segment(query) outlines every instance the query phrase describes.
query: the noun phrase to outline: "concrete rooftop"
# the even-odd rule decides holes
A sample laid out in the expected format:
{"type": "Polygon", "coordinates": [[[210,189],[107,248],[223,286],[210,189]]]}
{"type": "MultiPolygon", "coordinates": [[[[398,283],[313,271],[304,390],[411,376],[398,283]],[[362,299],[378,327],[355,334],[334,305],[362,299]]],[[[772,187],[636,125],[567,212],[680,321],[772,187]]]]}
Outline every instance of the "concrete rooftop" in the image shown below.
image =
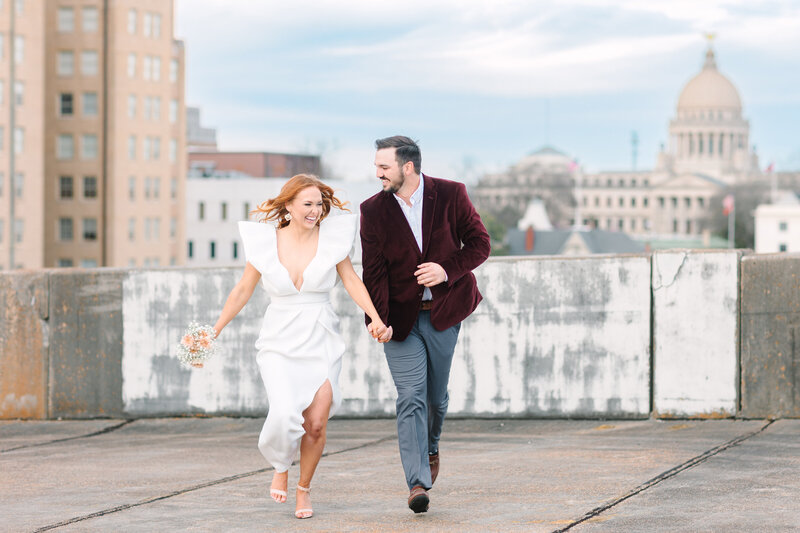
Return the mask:
{"type": "MultiPolygon", "coordinates": [[[[610,421],[448,419],[441,445],[442,472],[431,494],[431,510],[416,516],[405,507],[407,492],[402,475],[393,420],[331,420],[327,449],[311,488],[315,514],[311,520],[295,520],[293,491],[287,504],[277,505],[267,495],[272,473],[255,446],[261,418],[174,418],[164,419],[61,421],[2,421],[0,429],[0,531],[58,531],[457,531],[596,532],[639,531],[672,532],[783,531],[800,529],[800,420],[610,421]]],[[[297,483],[296,465],[290,471],[290,484],[297,483]]]]}

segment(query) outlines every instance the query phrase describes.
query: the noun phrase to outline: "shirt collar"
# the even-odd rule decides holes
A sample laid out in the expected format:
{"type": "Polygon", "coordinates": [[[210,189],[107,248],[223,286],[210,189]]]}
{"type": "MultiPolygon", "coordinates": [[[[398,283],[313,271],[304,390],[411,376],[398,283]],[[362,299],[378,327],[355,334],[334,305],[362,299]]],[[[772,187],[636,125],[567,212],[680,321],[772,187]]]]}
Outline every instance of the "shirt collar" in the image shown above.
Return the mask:
{"type": "MultiPolygon", "coordinates": [[[[424,184],[424,175],[420,172],[420,179],[419,184],[417,188],[414,193],[410,196],[409,200],[412,206],[416,205],[421,199],[423,194],[424,184]]],[[[405,205],[405,201],[395,193],[394,196],[398,202],[405,205]]]]}

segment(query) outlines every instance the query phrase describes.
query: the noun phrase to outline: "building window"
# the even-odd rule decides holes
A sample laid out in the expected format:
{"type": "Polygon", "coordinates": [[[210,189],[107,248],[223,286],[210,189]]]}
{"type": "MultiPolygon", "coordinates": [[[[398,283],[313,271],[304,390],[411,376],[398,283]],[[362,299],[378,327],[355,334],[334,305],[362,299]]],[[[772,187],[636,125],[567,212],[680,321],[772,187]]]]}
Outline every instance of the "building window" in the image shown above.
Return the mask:
{"type": "Polygon", "coordinates": [[[152,119],[158,122],[161,118],[161,97],[152,97],[152,119]]]}
{"type": "Polygon", "coordinates": [[[227,221],[227,203],[222,201],[221,206],[221,220],[225,221],[226,219],[227,221]]]}
{"type": "Polygon", "coordinates": [[[97,135],[93,134],[84,134],[82,137],[82,159],[89,160],[96,159],[98,154],[98,140],[97,135]]]}
{"type": "Polygon", "coordinates": [[[161,24],[162,18],[160,14],[153,14],[153,21],[152,36],[156,39],[160,38],[161,34],[161,24]]]}
{"type": "Polygon", "coordinates": [[[93,7],[84,7],[82,10],[82,28],[84,32],[88,33],[92,33],[97,32],[98,28],[98,12],[97,8],[93,7]]]}
{"type": "Polygon", "coordinates": [[[192,258],[193,256],[193,241],[189,240],[187,244],[188,244],[188,248],[187,253],[188,258],[192,258]]]}
{"type": "Polygon", "coordinates": [[[691,198],[689,197],[685,197],[685,207],[687,208],[691,208],[691,198]]]}
{"type": "Polygon", "coordinates": [[[62,241],[73,241],[73,221],[71,218],[63,217],[59,219],[59,239],[62,241]]]}
{"type": "Polygon", "coordinates": [[[704,208],[705,206],[705,199],[702,197],[698,197],[697,200],[697,204],[699,208],[704,208]]]}
{"type": "Polygon", "coordinates": [[[148,81],[150,80],[152,64],[152,60],[151,56],[147,55],[143,59],[143,66],[142,75],[144,80],[148,81]]]}
{"type": "Polygon", "coordinates": [[[623,231],[624,229],[624,221],[623,219],[619,219],[618,222],[618,229],[619,231],[623,231]]]}
{"type": "Polygon", "coordinates": [[[787,231],[788,226],[787,222],[783,221],[780,221],[779,224],[779,231],[787,231]]]}
{"type": "Polygon", "coordinates": [[[61,199],[73,199],[73,178],[70,176],[61,176],[59,180],[59,195],[61,199]]]}
{"type": "Polygon", "coordinates": [[[234,259],[238,259],[238,242],[233,241],[232,258],[234,259]]]}
{"type": "Polygon", "coordinates": [[[24,37],[20,35],[15,35],[15,43],[14,58],[16,64],[22,64],[24,61],[24,43],[25,45],[24,37]]]}
{"type": "Polygon", "coordinates": [[[678,229],[679,223],[677,219],[673,219],[673,225],[672,229],[673,233],[677,234],[678,233],[678,229]]]}
{"type": "Polygon", "coordinates": [[[83,179],[83,197],[86,199],[93,199],[97,198],[98,191],[97,190],[97,178],[94,176],[85,176],[83,179]]]}
{"type": "Polygon", "coordinates": [[[594,199],[594,206],[597,207],[600,205],[600,198],[596,196],[594,199]]]}
{"type": "Polygon", "coordinates": [[[24,174],[20,172],[15,174],[14,181],[14,186],[15,196],[20,199],[23,195],[24,189],[24,174]]]}
{"type": "Polygon", "coordinates": [[[74,73],[74,55],[73,51],[59,51],[57,57],[57,74],[60,76],[72,76],[74,73]]]}
{"type": "Polygon", "coordinates": [[[671,197],[671,204],[673,208],[677,208],[678,204],[678,200],[677,197],[671,197]]]}
{"type": "Polygon", "coordinates": [[[630,229],[631,231],[635,231],[636,229],[636,221],[635,219],[631,219],[630,222],[630,229]]]}
{"type": "Polygon", "coordinates": [[[169,154],[170,162],[174,163],[177,162],[177,140],[175,139],[171,139],[170,142],[169,154]]]}
{"type": "Polygon", "coordinates": [[[152,140],[152,159],[155,160],[159,160],[160,158],[160,137],[153,137],[152,140]]]}
{"type": "Polygon", "coordinates": [[[153,221],[153,231],[154,239],[157,241],[161,240],[160,239],[160,218],[154,218],[153,221]]]}
{"type": "Polygon", "coordinates": [[[143,140],[143,158],[144,160],[148,160],[150,159],[151,147],[151,138],[147,135],[143,140]]]}
{"type": "Polygon", "coordinates": [[[128,142],[128,156],[130,160],[136,159],[136,135],[129,135],[128,142]]]}
{"type": "Polygon", "coordinates": [[[132,119],[136,118],[137,98],[135,94],[130,94],[128,98],[128,117],[132,119]]]}
{"type": "Polygon", "coordinates": [[[23,128],[19,127],[15,127],[14,132],[14,143],[15,141],[14,152],[16,154],[21,154],[24,150],[25,136],[25,132],[23,128]]]}
{"type": "Polygon", "coordinates": [[[70,134],[60,134],[57,139],[56,155],[58,160],[69,160],[74,158],[74,137],[70,134]]]}
{"type": "Polygon", "coordinates": [[[199,202],[199,206],[198,216],[199,220],[204,220],[205,216],[205,206],[204,202],[199,202]]]}
{"type": "Polygon", "coordinates": [[[170,59],[170,71],[169,75],[171,83],[176,83],[178,79],[178,71],[179,63],[177,59],[170,59]]]}
{"type": "Polygon", "coordinates": [[[24,0],[15,0],[15,12],[17,16],[22,16],[24,13],[24,4],[25,4],[24,0]]]}
{"type": "Polygon", "coordinates": [[[133,242],[135,239],[135,232],[136,222],[135,218],[129,218],[128,229],[128,237],[130,242],[133,242]]]}
{"type": "Polygon", "coordinates": [[[612,203],[612,201],[611,197],[607,197],[606,200],[606,207],[611,207],[612,203]]]}
{"type": "Polygon", "coordinates": [[[177,98],[170,101],[169,114],[169,121],[173,124],[177,122],[178,102],[177,98]]]}
{"type": "Polygon", "coordinates": [[[688,235],[692,233],[692,222],[691,220],[687,220],[685,225],[686,229],[686,234],[688,235]]]}
{"type": "Polygon", "coordinates": [[[60,93],[59,98],[59,111],[61,116],[69,116],[73,115],[73,93],[60,93]]]}
{"type": "Polygon", "coordinates": [[[619,197],[618,201],[619,203],[619,207],[624,207],[624,199],[623,197],[619,197]]]}
{"type": "Polygon", "coordinates": [[[133,79],[136,75],[136,53],[129,53],[127,61],[127,73],[129,78],[133,79]]]}
{"type": "Polygon", "coordinates": [[[145,96],[143,102],[144,102],[143,109],[143,118],[149,120],[151,117],[151,97],[149,96],[145,96]]]}
{"type": "Polygon", "coordinates": [[[89,241],[93,241],[97,240],[97,218],[83,218],[83,236],[84,240],[89,241]]]}
{"type": "Polygon", "coordinates": [[[170,227],[169,234],[171,241],[172,239],[173,241],[176,236],[177,230],[177,219],[173,217],[173,218],[170,219],[170,227]]]}
{"type": "Polygon", "coordinates": [[[151,220],[148,216],[144,220],[144,240],[148,242],[151,238],[151,220]]]}
{"type": "Polygon", "coordinates": [[[57,267],[64,268],[68,268],[73,267],[73,261],[72,259],[64,258],[60,258],[57,262],[57,267]]]}
{"type": "Polygon", "coordinates": [[[93,76],[97,75],[98,71],[98,53],[95,51],[83,51],[81,54],[81,74],[88,76],[93,76]]]}
{"type": "Polygon", "coordinates": [[[0,172],[0,197],[4,196],[3,195],[4,185],[4,173],[0,172]]]}
{"type": "Polygon", "coordinates": [[[243,220],[248,220],[250,216],[250,204],[246,202],[245,201],[244,206],[243,220]]]}
{"type": "Polygon", "coordinates": [[[75,18],[74,9],[70,7],[59,7],[57,13],[57,28],[60,33],[70,33],[74,31],[74,20],[75,18]]]}
{"type": "Polygon", "coordinates": [[[787,245],[785,244],[779,244],[779,252],[786,252],[787,250],[787,245]]]}
{"type": "Polygon", "coordinates": [[[135,201],[136,193],[135,195],[136,189],[136,179],[134,176],[130,176],[132,177],[129,177],[129,200],[133,201],[134,199],[135,201]]]}
{"type": "Polygon", "coordinates": [[[636,198],[634,197],[633,196],[630,200],[630,206],[635,208],[636,206],[636,198]]]}
{"type": "Polygon", "coordinates": [[[152,57],[152,80],[157,82],[160,81],[161,73],[161,57],[152,57]]]}
{"type": "Polygon", "coordinates": [[[649,203],[649,198],[647,197],[645,197],[642,199],[643,207],[648,207],[649,203]]]}
{"type": "Polygon", "coordinates": [[[83,259],[81,262],[81,267],[84,268],[96,268],[97,266],[97,260],[93,259],[83,259]]]}
{"type": "Polygon", "coordinates": [[[150,177],[145,177],[144,194],[144,198],[146,199],[150,199],[151,195],[151,189],[152,181],[150,177]]]}
{"type": "Polygon", "coordinates": [[[637,183],[637,181],[635,178],[631,180],[631,187],[636,187],[637,183]]]}
{"type": "Polygon", "coordinates": [[[136,34],[137,20],[137,12],[135,9],[131,9],[128,11],[127,28],[128,33],[132,35],[136,34]]]}
{"type": "Polygon", "coordinates": [[[146,37],[151,37],[152,33],[152,14],[146,11],[143,16],[143,35],[146,37]]]}
{"type": "Polygon", "coordinates": [[[98,96],[96,92],[84,92],[82,97],[83,103],[83,112],[84,116],[97,116],[98,112],[98,96]]]}
{"type": "MultiPolygon", "coordinates": [[[[0,82],[0,105],[3,104],[4,100],[4,92],[5,94],[4,87],[4,83],[1,79],[0,82]]],[[[4,34],[0,33],[0,34],[0,39],[2,39],[4,34]]],[[[0,55],[0,60],[2,57],[0,53],[0,55]]],[[[0,51],[1,49],[1,44],[0,46],[0,51]]]]}
{"type": "Polygon", "coordinates": [[[21,219],[16,219],[14,222],[15,243],[19,243],[23,242],[24,230],[24,221],[21,219]]]}
{"type": "Polygon", "coordinates": [[[25,87],[24,82],[19,81],[15,81],[14,87],[15,97],[15,106],[22,106],[24,102],[24,89],[25,87]]]}
{"type": "Polygon", "coordinates": [[[170,198],[173,199],[177,199],[177,195],[178,183],[176,178],[171,178],[170,183],[170,198]]]}
{"type": "Polygon", "coordinates": [[[214,241],[210,241],[209,257],[213,260],[216,256],[215,251],[215,243],[214,241]]]}
{"type": "Polygon", "coordinates": [[[160,177],[154,177],[153,180],[153,198],[157,200],[160,196],[160,186],[161,182],[160,177]]]}

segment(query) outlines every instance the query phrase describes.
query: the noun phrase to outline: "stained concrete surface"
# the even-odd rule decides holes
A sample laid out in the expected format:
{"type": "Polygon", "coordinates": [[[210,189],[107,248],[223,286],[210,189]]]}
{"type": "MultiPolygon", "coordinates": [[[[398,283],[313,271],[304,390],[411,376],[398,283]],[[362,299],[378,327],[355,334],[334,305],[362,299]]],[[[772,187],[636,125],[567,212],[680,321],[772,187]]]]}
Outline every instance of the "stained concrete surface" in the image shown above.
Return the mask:
{"type": "MultiPolygon", "coordinates": [[[[262,420],[247,418],[182,418],[90,421],[6,422],[0,425],[0,451],[0,467],[0,531],[292,531],[535,531],[785,531],[800,527],[800,420],[610,421],[448,419],[441,444],[442,466],[428,514],[414,515],[405,507],[407,492],[402,475],[393,420],[331,420],[326,451],[313,482],[314,518],[302,522],[293,517],[294,495],[282,506],[271,501],[267,493],[272,471],[257,451],[256,442],[262,420]]],[[[297,481],[298,467],[290,469],[290,487],[297,481]]]]}

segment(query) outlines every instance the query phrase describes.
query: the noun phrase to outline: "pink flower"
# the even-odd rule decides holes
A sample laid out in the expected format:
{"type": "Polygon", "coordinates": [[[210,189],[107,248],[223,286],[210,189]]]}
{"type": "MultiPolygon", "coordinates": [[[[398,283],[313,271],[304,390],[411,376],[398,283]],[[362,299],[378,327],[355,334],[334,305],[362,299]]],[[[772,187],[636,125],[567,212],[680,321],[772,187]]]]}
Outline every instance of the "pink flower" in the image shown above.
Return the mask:
{"type": "Polygon", "coordinates": [[[181,344],[186,347],[188,348],[190,347],[194,344],[194,340],[192,336],[188,334],[182,337],[181,344]]]}

